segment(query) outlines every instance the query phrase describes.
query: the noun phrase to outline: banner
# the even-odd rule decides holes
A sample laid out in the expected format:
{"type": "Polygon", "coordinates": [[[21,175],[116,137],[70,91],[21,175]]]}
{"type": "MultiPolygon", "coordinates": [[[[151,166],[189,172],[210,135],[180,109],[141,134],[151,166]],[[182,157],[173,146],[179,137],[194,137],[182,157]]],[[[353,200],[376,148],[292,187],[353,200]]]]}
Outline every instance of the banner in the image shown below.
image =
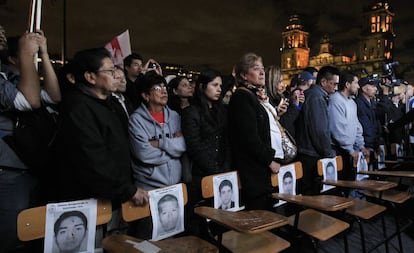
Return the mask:
{"type": "Polygon", "coordinates": [[[112,56],[112,59],[115,65],[119,65],[117,66],[123,67],[123,59],[127,56],[131,54],[131,46],[130,41],[129,30],[126,30],[126,31],[116,37],[109,42],[105,45],[105,48],[109,50],[112,56]]]}

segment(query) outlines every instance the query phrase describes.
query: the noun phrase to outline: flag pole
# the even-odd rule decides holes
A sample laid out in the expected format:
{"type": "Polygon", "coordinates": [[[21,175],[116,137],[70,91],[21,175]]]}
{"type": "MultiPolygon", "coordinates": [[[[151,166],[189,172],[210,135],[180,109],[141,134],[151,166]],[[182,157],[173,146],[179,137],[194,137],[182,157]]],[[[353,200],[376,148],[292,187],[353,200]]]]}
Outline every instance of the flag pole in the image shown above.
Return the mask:
{"type": "Polygon", "coordinates": [[[67,27],[66,13],[67,9],[67,5],[66,0],[64,0],[62,1],[63,7],[63,15],[62,32],[63,30],[62,43],[61,56],[62,64],[65,65],[65,60],[67,52],[67,46],[66,42],[67,36],[67,31],[66,27],[67,27]]]}
{"type": "Polygon", "coordinates": [[[41,26],[41,22],[42,6],[42,0],[37,0],[36,17],[36,30],[39,30],[41,26]]]}
{"type": "Polygon", "coordinates": [[[33,32],[34,24],[34,19],[36,3],[38,1],[34,0],[31,0],[29,12],[28,21],[27,31],[29,32],[33,32]]]}
{"type": "MultiPolygon", "coordinates": [[[[42,4],[42,0],[31,0],[31,5],[29,11],[29,15],[28,32],[35,32],[40,29],[41,25],[42,4]]],[[[34,57],[34,63],[36,67],[37,70],[38,66],[38,53],[36,53],[34,57]]]]}

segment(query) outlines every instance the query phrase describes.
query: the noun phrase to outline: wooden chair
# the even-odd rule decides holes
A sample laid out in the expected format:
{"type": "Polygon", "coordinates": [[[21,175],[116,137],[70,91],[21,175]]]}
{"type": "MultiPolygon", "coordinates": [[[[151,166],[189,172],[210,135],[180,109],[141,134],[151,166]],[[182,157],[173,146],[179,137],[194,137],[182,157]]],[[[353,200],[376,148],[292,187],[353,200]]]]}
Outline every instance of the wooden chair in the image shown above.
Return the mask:
{"type": "MultiPolygon", "coordinates": [[[[354,204],[354,201],[346,198],[330,195],[322,195],[310,196],[294,195],[282,193],[273,193],[273,197],[280,200],[283,200],[298,207],[303,208],[288,218],[290,225],[294,227],[296,231],[301,231],[309,236],[314,244],[315,250],[317,251],[319,241],[325,241],[343,232],[344,240],[344,246],[345,252],[348,252],[348,245],[345,231],[349,228],[349,224],[341,220],[326,214],[323,212],[334,212],[344,210],[348,208],[354,204]]],[[[294,163],[295,168],[296,180],[301,179],[303,175],[302,165],[300,161],[294,163]]],[[[277,174],[272,174],[272,184],[275,188],[279,186],[278,178],[277,174]]]]}
{"type": "MultiPolygon", "coordinates": [[[[398,169],[401,167],[412,167],[414,163],[413,161],[413,157],[408,156],[404,155],[402,157],[397,155],[397,143],[392,143],[387,147],[386,145],[384,149],[384,154],[386,158],[381,162],[379,162],[379,164],[383,164],[385,168],[380,168],[383,169],[391,170],[394,169],[398,169]]],[[[376,157],[378,157],[378,154],[376,154],[376,157]]]]}
{"type": "MultiPolygon", "coordinates": [[[[20,212],[17,219],[17,230],[18,238],[22,241],[30,241],[38,239],[41,239],[45,237],[46,217],[46,205],[37,207],[26,209],[20,212]]],[[[111,220],[112,216],[112,206],[110,201],[106,200],[98,200],[97,205],[97,212],[96,225],[102,225],[107,223],[111,220]]]]}
{"type": "MultiPolygon", "coordinates": [[[[281,252],[289,247],[290,243],[271,232],[269,230],[281,227],[288,223],[287,218],[273,212],[263,210],[239,211],[228,211],[205,206],[195,207],[195,213],[216,223],[228,229],[226,232],[218,236],[217,241],[227,249],[234,253],[270,253],[281,252]]],[[[214,197],[213,184],[213,177],[224,173],[204,177],[201,182],[202,192],[203,199],[209,199],[214,197]]]]}
{"type": "MultiPolygon", "coordinates": [[[[218,253],[218,248],[215,246],[195,236],[181,236],[183,237],[169,238],[158,241],[154,241],[150,242],[162,250],[159,252],[193,253],[218,253]]],[[[143,252],[134,247],[134,244],[129,242],[141,243],[145,240],[122,234],[114,234],[103,239],[103,247],[107,253],[132,253],[143,252]]],[[[126,222],[130,222],[151,216],[149,204],[142,206],[136,206],[131,200],[122,204],[122,214],[123,218],[126,222]]],[[[185,184],[182,184],[183,190],[184,204],[188,202],[187,188],[185,184]]]]}
{"type": "MultiPolygon", "coordinates": [[[[398,189],[392,189],[382,192],[369,191],[365,191],[364,194],[368,197],[375,199],[380,202],[390,207],[390,209],[394,215],[395,222],[396,226],[396,231],[393,235],[389,236],[390,238],[396,235],[398,239],[400,250],[400,252],[403,252],[403,247],[401,235],[401,232],[410,225],[412,224],[411,218],[407,221],[403,227],[400,226],[399,218],[398,207],[411,199],[410,193],[404,190],[402,190],[398,189]]],[[[400,186],[402,178],[414,178],[414,173],[407,171],[390,171],[382,170],[380,171],[361,171],[358,173],[368,175],[377,179],[381,179],[385,177],[394,177],[399,178],[398,186],[400,186]]]]}
{"type": "MultiPolygon", "coordinates": [[[[386,210],[386,206],[379,205],[374,203],[359,199],[353,199],[355,204],[345,210],[345,213],[353,217],[358,224],[360,229],[361,243],[363,253],[367,252],[366,248],[364,228],[363,225],[362,220],[369,220],[377,216],[382,213],[386,210]]],[[[337,167],[336,168],[338,172],[343,171],[343,162],[341,156],[336,156],[336,163],[337,167]]],[[[323,165],[322,160],[319,160],[317,164],[318,170],[318,175],[323,177],[323,165]]],[[[381,216],[384,238],[386,238],[386,230],[384,216],[381,216]]],[[[388,250],[388,245],[385,239],[386,247],[388,250]]],[[[356,168],[356,163],[354,160],[354,165],[356,168]]],[[[348,193],[344,194],[347,198],[348,193]]]]}

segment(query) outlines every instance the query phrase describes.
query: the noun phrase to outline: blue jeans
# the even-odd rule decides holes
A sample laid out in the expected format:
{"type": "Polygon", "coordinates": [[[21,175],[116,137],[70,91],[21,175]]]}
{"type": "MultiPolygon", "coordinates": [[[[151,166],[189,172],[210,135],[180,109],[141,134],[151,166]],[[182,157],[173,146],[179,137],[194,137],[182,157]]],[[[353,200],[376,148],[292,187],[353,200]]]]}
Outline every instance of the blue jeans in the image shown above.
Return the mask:
{"type": "Polygon", "coordinates": [[[0,168],[0,239],[0,253],[10,251],[23,244],[17,239],[17,216],[21,210],[31,207],[31,195],[33,194],[37,181],[33,176],[24,171],[3,169],[0,168]]]}

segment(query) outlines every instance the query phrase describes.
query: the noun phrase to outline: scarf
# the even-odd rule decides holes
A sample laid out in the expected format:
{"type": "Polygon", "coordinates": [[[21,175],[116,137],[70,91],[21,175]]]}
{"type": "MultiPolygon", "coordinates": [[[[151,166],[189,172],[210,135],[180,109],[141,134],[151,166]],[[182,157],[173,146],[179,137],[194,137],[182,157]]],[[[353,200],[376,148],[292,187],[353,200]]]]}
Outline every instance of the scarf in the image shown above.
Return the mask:
{"type": "Polygon", "coordinates": [[[247,84],[246,87],[248,89],[254,93],[256,94],[258,100],[261,104],[264,107],[270,111],[276,121],[280,120],[279,119],[279,115],[278,117],[275,107],[272,106],[269,101],[269,97],[267,96],[265,88],[261,87],[258,87],[251,84],[247,84]]]}

